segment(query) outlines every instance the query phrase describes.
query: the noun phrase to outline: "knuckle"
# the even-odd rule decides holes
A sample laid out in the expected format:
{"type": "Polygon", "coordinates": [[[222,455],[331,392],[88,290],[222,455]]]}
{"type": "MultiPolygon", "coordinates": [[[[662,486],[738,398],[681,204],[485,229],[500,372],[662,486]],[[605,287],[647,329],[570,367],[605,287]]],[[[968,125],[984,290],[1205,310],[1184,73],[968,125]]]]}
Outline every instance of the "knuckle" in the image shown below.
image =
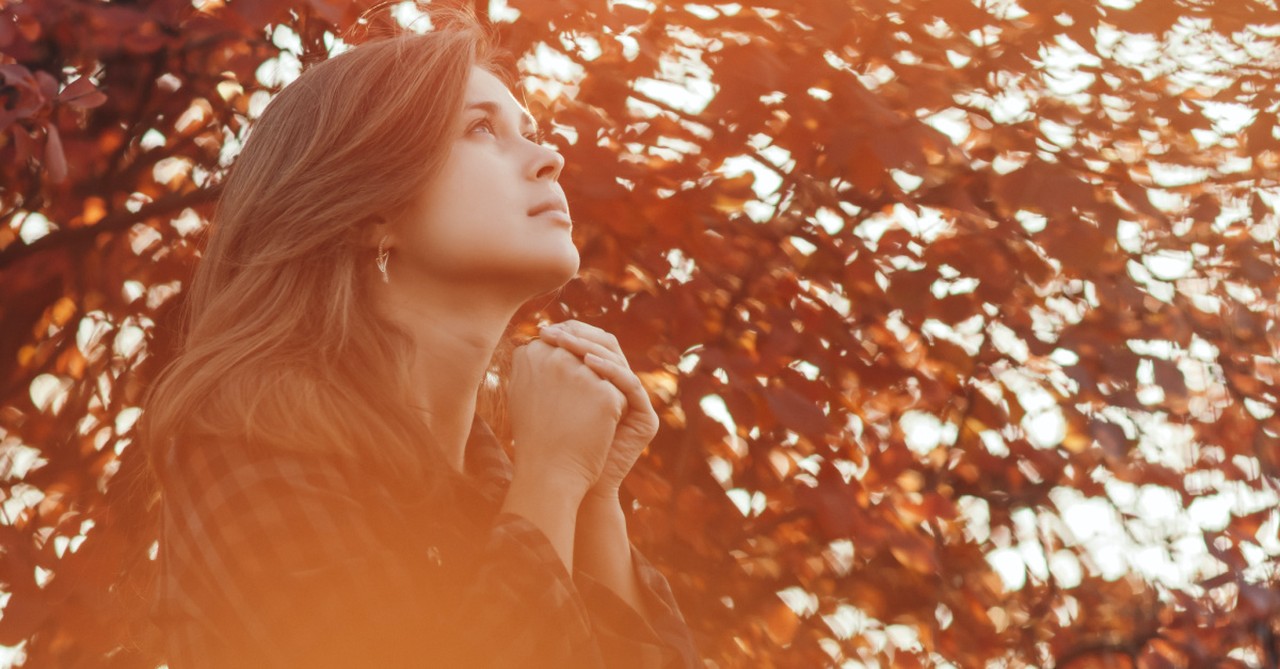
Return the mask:
{"type": "Polygon", "coordinates": [[[577,360],[577,356],[565,349],[559,347],[547,345],[549,350],[546,353],[548,358],[563,366],[571,366],[577,360]]]}
{"type": "Polygon", "coordinates": [[[596,377],[593,381],[593,390],[597,396],[606,404],[612,407],[621,404],[625,403],[625,396],[609,381],[596,377]]]}
{"type": "Polygon", "coordinates": [[[588,369],[586,378],[591,387],[592,391],[598,394],[608,393],[614,386],[607,380],[602,378],[592,371],[588,369]]]}
{"type": "Polygon", "coordinates": [[[611,385],[607,380],[603,378],[596,372],[581,362],[572,371],[576,379],[583,384],[585,388],[592,392],[598,393],[603,391],[605,387],[611,385]]]}

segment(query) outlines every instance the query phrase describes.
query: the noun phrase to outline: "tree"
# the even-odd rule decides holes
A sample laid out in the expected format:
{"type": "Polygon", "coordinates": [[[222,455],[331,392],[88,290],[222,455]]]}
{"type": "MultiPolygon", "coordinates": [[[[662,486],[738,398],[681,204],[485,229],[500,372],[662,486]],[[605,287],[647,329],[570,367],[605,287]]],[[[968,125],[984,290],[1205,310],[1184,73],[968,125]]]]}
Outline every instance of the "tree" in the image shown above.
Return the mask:
{"type": "MultiPolygon", "coordinates": [[[[925,2],[921,0],[686,3],[516,0],[492,12],[512,52],[527,55],[531,103],[568,161],[562,180],[574,209],[584,268],[546,315],[584,319],[615,333],[656,400],[664,427],[625,485],[633,539],[668,575],[708,659],[723,667],[819,667],[851,659],[880,666],[1275,667],[1280,660],[1277,482],[1280,478],[1280,304],[1277,300],[1280,18],[1270,2],[1169,0],[925,2]],[[547,62],[567,64],[573,81],[553,84],[547,62]]],[[[26,642],[27,666],[157,666],[163,659],[143,608],[157,508],[131,432],[142,390],[173,350],[173,314],[196,256],[190,233],[201,227],[244,131],[292,66],[324,57],[369,6],[362,2],[108,3],[47,0],[7,5],[0,13],[0,221],[0,427],[3,431],[2,579],[10,596],[0,623],[0,644],[26,642]]]]}

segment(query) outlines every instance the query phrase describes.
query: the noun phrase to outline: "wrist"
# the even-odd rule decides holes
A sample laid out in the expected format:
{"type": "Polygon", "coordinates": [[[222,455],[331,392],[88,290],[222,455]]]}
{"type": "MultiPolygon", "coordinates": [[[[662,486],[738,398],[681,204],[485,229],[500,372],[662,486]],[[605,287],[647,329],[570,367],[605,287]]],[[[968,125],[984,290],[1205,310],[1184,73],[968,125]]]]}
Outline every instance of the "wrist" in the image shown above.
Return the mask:
{"type": "Polygon", "coordinates": [[[584,492],[583,501],[584,504],[600,505],[620,505],[619,489],[618,488],[594,486],[584,492]]]}
{"type": "Polygon", "coordinates": [[[570,502],[576,507],[588,493],[591,483],[576,475],[556,468],[526,468],[514,470],[509,490],[545,495],[570,502]]]}
{"type": "Polygon", "coordinates": [[[614,495],[587,492],[579,504],[577,516],[585,526],[598,527],[602,524],[617,524],[625,526],[626,522],[626,515],[619,499],[614,495]]]}

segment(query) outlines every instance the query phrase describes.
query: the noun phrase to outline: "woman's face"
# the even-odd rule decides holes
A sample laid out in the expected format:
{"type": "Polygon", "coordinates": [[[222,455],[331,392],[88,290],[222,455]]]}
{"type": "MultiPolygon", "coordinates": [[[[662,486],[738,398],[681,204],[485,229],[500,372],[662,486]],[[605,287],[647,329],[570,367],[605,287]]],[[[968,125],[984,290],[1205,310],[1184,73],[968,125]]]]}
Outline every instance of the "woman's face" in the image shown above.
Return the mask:
{"type": "Polygon", "coordinates": [[[524,299],[560,287],[578,272],[579,256],[571,237],[571,225],[564,193],[557,181],[565,160],[556,150],[535,141],[535,122],[495,75],[473,66],[466,88],[461,126],[440,174],[428,185],[411,212],[394,233],[389,273],[394,283],[399,278],[425,288],[440,283],[484,289],[499,289],[524,299]]]}

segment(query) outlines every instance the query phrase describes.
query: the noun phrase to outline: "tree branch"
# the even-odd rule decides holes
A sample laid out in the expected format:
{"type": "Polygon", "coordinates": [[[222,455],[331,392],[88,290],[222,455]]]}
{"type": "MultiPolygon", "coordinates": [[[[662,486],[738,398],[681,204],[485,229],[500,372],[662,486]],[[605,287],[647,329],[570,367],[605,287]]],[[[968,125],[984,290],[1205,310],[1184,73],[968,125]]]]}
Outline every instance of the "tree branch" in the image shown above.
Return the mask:
{"type": "Polygon", "coordinates": [[[26,258],[56,249],[89,245],[98,234],[122,231],[137,223],[178,212],[184,209],[203,205],[214,201],[220,192],[220,186],[211,186],[200,190],[165,197],[143,206],[136,212],[122,212],[106,216],[95,224],[52,233],[30,244],[12,244],[0,252],[0,272],[26,258]]]}

